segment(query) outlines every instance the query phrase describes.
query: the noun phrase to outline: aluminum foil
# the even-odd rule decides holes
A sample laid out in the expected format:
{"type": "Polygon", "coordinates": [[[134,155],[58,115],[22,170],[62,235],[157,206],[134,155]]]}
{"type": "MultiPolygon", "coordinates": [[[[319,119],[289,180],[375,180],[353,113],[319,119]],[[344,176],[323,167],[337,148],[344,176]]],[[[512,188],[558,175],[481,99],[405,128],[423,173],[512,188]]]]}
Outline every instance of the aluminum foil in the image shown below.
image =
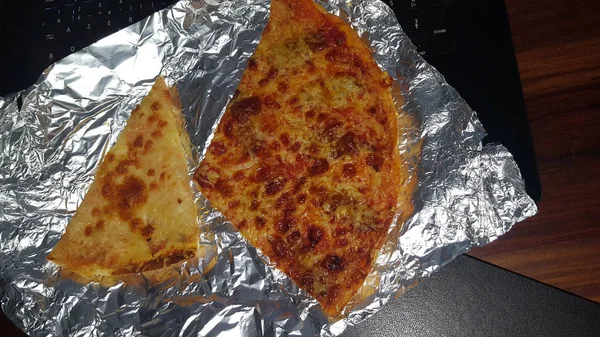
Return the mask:
{"type": "Polygon", "coordinates": [[[370,43],[378,64],[395,79],[397,103],[420,122],[418,127],[401,130],[403,142],[398,149],[407,158],[416,145],[422,146],[421,156],[412,163],[419,185],[414,197],[415,214],[403,224],[394,223],[388,239],[364,288],[370,290],[370,296],[350,303],[344,319],[330,322],[316,302],[281,272],[269,266],[267,258],[247,243],[228,221],[197,192],[201,232],[200,243],[206,254],[166,269],[159,280],[139,274],[109,285],[102,283],[81,284],[63,275],[45,258],[60,237],[93,179],[94,170],[124,125],[132,109],[145,96],[159,73],[178,88],[194,150],[190,173],[198,163],[256,45],[268,18],[269,0],[207,0],[203,2],[183,1],[51,65],[30,89],[0,99],[0,297],[4,313],[31,336],[327,336],[340,335],[348,324],[357,324],[379,310],[385,303],[473,246],[487,244],[509,230],[513,224],[535,214],[538,209],[525,192],[523,180],[511,155],[502,145],[481,145],[485,132],[476,115],[444,78],[422,59],[400,27],[391,9],[378,0],[322,1],[323,7],[345,19],[370,43]]]}

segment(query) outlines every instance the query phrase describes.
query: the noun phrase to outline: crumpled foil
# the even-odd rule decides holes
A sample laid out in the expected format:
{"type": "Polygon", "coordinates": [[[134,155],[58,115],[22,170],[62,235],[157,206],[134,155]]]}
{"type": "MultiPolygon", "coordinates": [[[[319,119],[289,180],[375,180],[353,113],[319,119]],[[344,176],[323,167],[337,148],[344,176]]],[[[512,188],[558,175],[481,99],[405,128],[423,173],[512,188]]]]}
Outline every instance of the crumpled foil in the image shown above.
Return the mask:
{"type": "Polygon", "coordinates": [[[371,45],[377,63],[395,79],[394,85],[402,91],[404,111],[420,121],[419,127],[402,131],[401,153],[406,154],[418,143],[422,145],[421,155],[413,170],[418,178],[418,188],[414,196],[415,214],[403,224],[394,224],[366,286],[375,290],[366,299],[351,302],[346,318],[330,322],[316,302],[281,272],[271,267],[262,253],[250,246],[226,219],[197,192],[201,232],[200,243],[209,253],[169,268],[159,282],[139,274],[109,286],[101,283],[81,284],[61,275],[58,268],[44,259],[64,231],[93,178],[94,170],[124,125],[132,109],[146,95],[159,73],[179,90],[195,156],[189,168],[192,173],[210,140],[216,123],[233,94],[250,55],[258,43],[269,14],[269,0],[182,1],[50,66],[30,89],[0,99],[0,297],[4,313],[31,336],[328,336],[341,334],[347,325],[358,323],[379,310],[388,301],[473,246],[487,244],[509,230],[513,224],[537,213],[537,207],[526,194],[520,172],[510,153],[502,145],[481,145],[485,132],[476,115],[444,78],[422,59],[400,27],[391,9],[378,0],[322,1],[323,7],[347,20],[371,45]]]}

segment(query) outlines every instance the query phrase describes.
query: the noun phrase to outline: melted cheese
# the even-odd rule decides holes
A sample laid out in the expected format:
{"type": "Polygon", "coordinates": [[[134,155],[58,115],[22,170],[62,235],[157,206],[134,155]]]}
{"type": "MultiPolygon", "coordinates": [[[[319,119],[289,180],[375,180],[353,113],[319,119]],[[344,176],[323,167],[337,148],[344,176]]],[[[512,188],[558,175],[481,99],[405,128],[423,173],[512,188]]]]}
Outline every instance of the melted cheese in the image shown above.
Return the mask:
{"type": "Polygon", "coordinates": [[[197,248],[198,229],[195,206],[189,181],[186,157],[189,145],[182,123],[180,110],[176,105],[163,79],[159,78],[148,95],[132,113],[127,124],[97,170],[94,180],[61,239],[47,258],[85,277],[97,275],[116,275],[158,269],[193,256],[197,248]]]}
{"type": "MultiPolygon", "coordinates": [[[[234,223],[248,240],[270,257],[271,261],[320,302],[326,312],[333,316],[337,316],[363,283],[384,240],[397,208],[401,188],[408,176],[398,154],[398,119],[390,93],[391,78],[379,69],[368,49],[353,30],[339,18],[325,13],[310,0],[272,0],[270,20],[255,53],[250,60],[237,91],[220,122],[206,155],[195,174],[195,178],[203,192],[215,207],[234,223]]],[[[410,210],[410,199],[405,197],[399,207],[410,210]]]]}

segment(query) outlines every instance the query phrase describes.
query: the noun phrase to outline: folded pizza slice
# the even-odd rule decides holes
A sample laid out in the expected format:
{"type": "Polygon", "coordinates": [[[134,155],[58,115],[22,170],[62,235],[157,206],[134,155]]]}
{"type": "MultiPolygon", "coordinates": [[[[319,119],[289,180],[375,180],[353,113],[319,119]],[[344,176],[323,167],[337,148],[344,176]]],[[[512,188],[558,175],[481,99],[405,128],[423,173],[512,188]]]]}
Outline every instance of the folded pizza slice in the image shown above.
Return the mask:
{"type": "Polygon", "coordinates": [[[189,151],[189,139],[184,129],[178,99],[174,97],[162,78],[159,77],[149,93],[133,111],[126,125],[98,168],[93,182],[62,237],[49,255],[48,259],[84,277],[125,274],[158,269],[195,255],[198,244],[197,214],[191,188],[186,157],[189,151]]]}
{"type": "Polygon", "coordinates": [[[399,140],[399,119],[390,91],[392,79],[378,67],[369,49],[354,30],[338,17],[327,13],[310,0],[272,0],[271,15],[260,42],[250,60],[237,90],[220,121],[213,139],[194,177],[211,204],[227,217],[253,245],[261,249],[273,263],[319,301],[326,312],[332,316],[338,315],[364,282],[385,239],[393,219],[399,209],[406,214],[412,213],[411,194],[407,164],[401,160],[397,147],[399,140]]]}

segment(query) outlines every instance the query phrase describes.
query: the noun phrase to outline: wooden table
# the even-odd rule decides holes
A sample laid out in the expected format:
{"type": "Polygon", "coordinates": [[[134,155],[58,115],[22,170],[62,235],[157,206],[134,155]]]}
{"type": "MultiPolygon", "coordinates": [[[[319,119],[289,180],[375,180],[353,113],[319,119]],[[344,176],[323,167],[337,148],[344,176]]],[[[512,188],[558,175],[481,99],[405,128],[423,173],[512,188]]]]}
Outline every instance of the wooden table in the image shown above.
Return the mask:
{"type": "MultiPolygon", "coordinates": [[[[590,299],[600,302],[600,0],[565,1],[561,0],[506,0],[522,79],[526,103],[535,145],[544,194],[537,216],[517,225],[508,234],[486,247],[475,249],[469,254],[502,267],[590,299]]],[[[24,336],[0,314],[0,334],[7,336],[24,336]]]]}
{"type": "Polygon", "coordinates": [[[506,0],[523,87],[537,158],[544,196],[539,205],[539,214],[515,226],[509,233],[490,245],[472,250],[471,255],[513,271],[595,301],[600,301],[600,0],[563,1],[559,0],[506,0]]]}

